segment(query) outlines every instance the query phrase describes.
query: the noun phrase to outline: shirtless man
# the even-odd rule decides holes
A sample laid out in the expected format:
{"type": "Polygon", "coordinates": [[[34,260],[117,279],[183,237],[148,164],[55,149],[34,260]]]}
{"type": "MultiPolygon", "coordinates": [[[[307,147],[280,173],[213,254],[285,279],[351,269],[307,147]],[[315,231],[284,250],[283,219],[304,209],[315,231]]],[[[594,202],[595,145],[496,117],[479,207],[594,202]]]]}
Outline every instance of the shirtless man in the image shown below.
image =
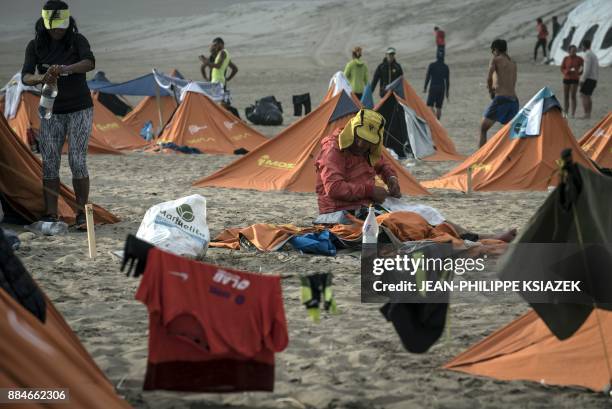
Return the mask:
{"type": "Polygon", "coordinates": [[[519,107],[519,102],[515,92],[517,76],[517,66],[507,53],[507,44],[505,40],[501,39],[496,39],[491,46],[491,51],[493,55],[490,63],[487,81],[487,85],[492,101],[485,111],[481,123],[481,129],[479,147],[482,147],[487,141],[487,131],[497,122],[504,124],[508,123],[518,113],[519,107]]]}

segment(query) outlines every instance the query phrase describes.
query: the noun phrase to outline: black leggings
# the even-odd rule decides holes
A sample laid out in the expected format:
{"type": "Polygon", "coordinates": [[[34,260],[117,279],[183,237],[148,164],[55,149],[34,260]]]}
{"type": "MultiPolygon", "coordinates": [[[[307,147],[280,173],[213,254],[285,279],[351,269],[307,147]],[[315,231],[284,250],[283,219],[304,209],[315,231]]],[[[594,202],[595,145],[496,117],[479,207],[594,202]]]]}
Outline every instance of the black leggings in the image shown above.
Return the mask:
{"type": "Polygon", "coordinates": [[[546,57],[547,55],[547,43],[546,39],[538,39],[538,40],[535,46],[534,53],[534,60],[535,62],[537,60],[537,56],[538,48],[541,47],[543,52],[543,56],[546,57]]]}

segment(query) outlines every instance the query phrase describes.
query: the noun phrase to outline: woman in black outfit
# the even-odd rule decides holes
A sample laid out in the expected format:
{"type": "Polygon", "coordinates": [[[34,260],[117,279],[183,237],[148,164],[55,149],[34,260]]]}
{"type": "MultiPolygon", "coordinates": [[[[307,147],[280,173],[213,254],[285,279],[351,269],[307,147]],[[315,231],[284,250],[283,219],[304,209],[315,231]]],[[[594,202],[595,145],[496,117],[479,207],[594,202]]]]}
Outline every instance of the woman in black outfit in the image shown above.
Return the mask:
{"type": "Polygon", "coordinates": [[[85,37],[78,32],[75,20],[71,17],[68,6],[65,2],[57,0],[48,0],[43,7],[42,16],[35,24],[35,38],[27,45],[25,59],[22,71],[22,80],[25,85],[57,84],[58,94],[54,102],[51,119],[41,118],[41,125],[39,141],[43,165],[43,193],[45,209],[44,221],[57,221],[58,213],[58,198],[60,186],[59,172],[62,148],[67,136],[69,139],[69,162],[72,174],[72,180],[77,202],[79,206],[76,219],[76,227],[82,227],[85,223],[84,207],[88,200],[89,188],[89,178],[86,161],[89,136],[92,130],[93,104],[85,74],[95,68],[95,58],[85,37]]]}

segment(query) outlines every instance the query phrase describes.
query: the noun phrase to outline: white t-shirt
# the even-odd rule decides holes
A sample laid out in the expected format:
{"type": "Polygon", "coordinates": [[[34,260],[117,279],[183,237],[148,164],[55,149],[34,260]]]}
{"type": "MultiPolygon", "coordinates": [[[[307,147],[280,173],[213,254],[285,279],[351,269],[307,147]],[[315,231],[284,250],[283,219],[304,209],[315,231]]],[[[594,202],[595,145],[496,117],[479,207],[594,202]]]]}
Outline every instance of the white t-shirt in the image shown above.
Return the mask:
{"type": "Polygon", "coordinates": [[[583,82],[587,79],[591,79],[597,81],[598,79],[598,72],[599,64],[597,56],[591,50],[587,50],[584,54],[583,59],[584,57],[584,66],[583,73],[581,79],[583,82]]]}

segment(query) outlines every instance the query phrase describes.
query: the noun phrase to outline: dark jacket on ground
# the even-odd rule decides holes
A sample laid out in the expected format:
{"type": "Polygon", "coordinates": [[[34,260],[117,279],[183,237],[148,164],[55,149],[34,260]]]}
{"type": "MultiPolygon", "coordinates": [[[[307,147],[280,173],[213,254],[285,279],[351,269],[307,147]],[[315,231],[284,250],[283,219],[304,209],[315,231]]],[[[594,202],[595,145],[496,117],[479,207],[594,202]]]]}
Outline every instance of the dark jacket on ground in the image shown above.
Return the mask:
{"type": "Polygon", "coordinates": [[[385,94],[385,87],[398,78],[403,75],[403,70],[399,63],[396,61],[390,64],[388,62],[385,57],[382,63],[378,65],[374,74],[371,87],[373,92],[380,80],[380,89],[379,94],[382,98],[385,94]]]}

